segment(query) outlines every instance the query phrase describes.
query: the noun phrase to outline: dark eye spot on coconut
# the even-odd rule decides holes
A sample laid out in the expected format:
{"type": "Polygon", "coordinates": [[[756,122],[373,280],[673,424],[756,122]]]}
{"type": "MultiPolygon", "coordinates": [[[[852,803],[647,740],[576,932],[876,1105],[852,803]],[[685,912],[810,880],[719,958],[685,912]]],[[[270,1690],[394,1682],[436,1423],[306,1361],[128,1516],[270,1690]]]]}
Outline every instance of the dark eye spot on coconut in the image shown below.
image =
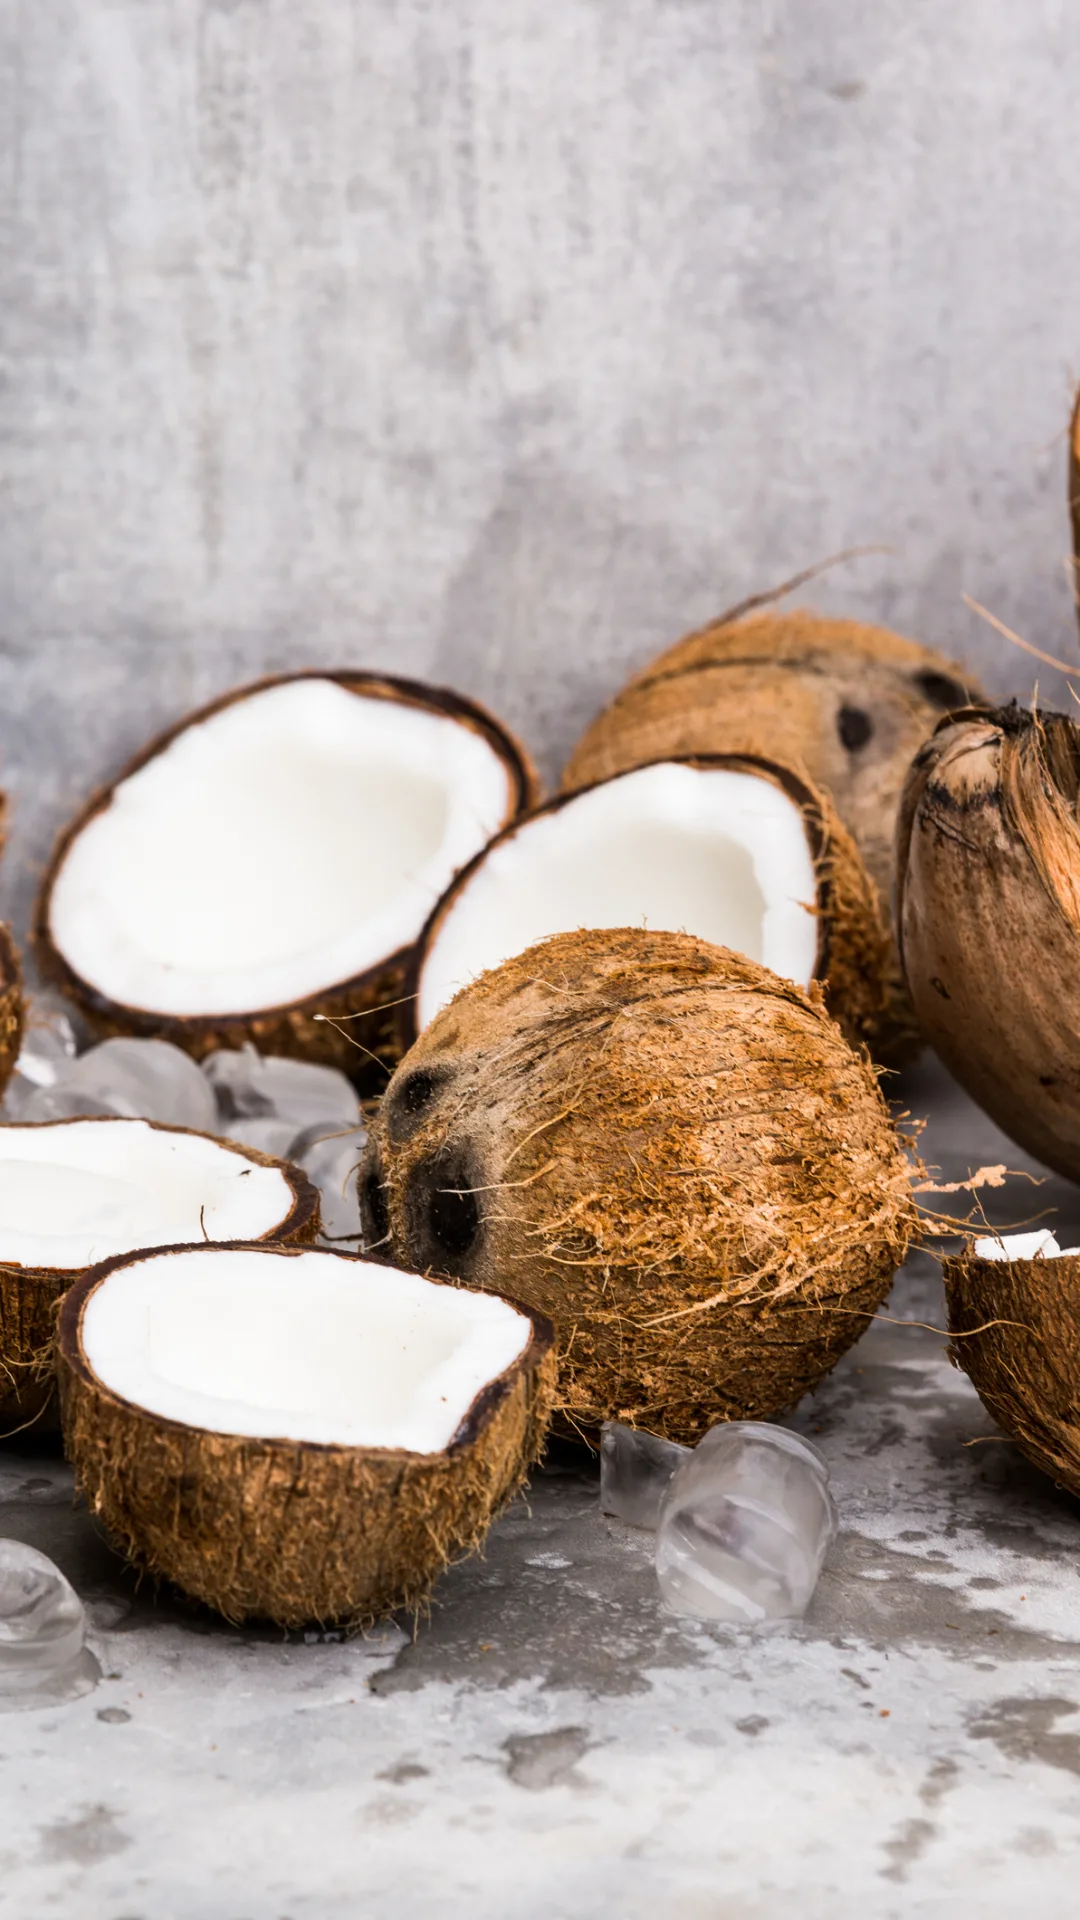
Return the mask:
{"type": "Polygon", "coordinates": [[[874,734],[874,724],[871,716],[862,710],[844,705],[840,710],[837,719],[837,728],[840,740],[845,749],[854,752],[866,745],[874,734]]]}
{"type": "Polygon", "coordinates": [[[951,1000],[951,995],[946,987],[939,977],[935,975],[931,977],[930,984],[932,989],[943,999],[947,1001],[951,1000]]]}
{"type": "Polygon", "coordinates": [[[432,1237],[441,1249],[454,1258],[459,1258],[468,1252],[475,1241],[479,1228],[479,1212],[475,1197],[471,1192],[459,1189],[437,1189],[431,1196],[429,1207],[429,1223],[432,1237]]]}
{"type": "Polygon", "coordinates": [[[364,1237],[372,1244],[378,1244],[387,1240],[390,1232],[390,1221],[386,1186],[378,1162],[374,1161],[368,1169],[361,1184],[360,1196],[364,1237]]]}
{"type": "Polygon", "coordinates": [[[478,1183],[469,1155],[451,1151],[421,1162],[410,1175],[408,1203],[410,1254],[416,1265],[457,1273],[475,1250],[481,1234],[482,1217],[475,1189],[478,1183]]]}
{"type": "Polygon", "coordinates": [[[964,707],[968,700],[967,690],[954,678],[933,670],[925,670],[915,675],[915,684],[929,702],[943,711],[964,707]]]}
{"type": "Polygon", "coordinates": [[[417,1128],[451,1077],[451,1069],[417,1068],[392,1089],[387,1098],[387,1113],[390,1136],[395,1143],[407,1139],[417,1128]]]}

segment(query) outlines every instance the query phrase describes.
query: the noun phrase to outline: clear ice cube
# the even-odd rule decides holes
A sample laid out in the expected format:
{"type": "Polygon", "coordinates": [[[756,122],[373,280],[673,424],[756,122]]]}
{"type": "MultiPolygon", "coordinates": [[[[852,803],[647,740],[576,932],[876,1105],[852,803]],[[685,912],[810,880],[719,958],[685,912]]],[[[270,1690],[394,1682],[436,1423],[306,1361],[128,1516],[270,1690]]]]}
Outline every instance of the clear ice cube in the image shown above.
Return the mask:
{"type": "Polygon", "coordinates": [[[23,1118],[25,1105],[39,1089],[54,1086],[66,1073],[77,1052],[75,1024],[70,1013],[60,996],[48,990],[42,990],[27,998],[24,1034],[15,1070],[5,1090],[1,1112],[4,1120],[15,1121],[23,1118]]]}
{"type": "Polygon", "coordinates": [[[0,1712],[76,1697],[94,1683],[97,1665],[84,1651],[85,1619],[83,1605],[65,1576],[44,1554],[18,1541],[0,1538],[0,1712]]]}
{"type": "Polygon", "coordinates": [[[263,1056],[250,1044],[239,1050],[222,1049],[208,1056],[203,1063],[203,1073],[215,1093],[222,1128],[230,1137],[255,1145],[260,1143],[240,1129],[247,1121],[261,1120],[291,1123],[291,1137],[317,1123],[351,1127],[360,1121],[360,1103],[353,1087],[342,1072],[320,1064],[276,1056],[263,1056]]]}
{"type": "Polygon", "coordinates": [[[170,1043],[159,1040],[120,1037],[98,1043],[70,1063],[66,1071],[50,1086],[41,1086],[24,1105],[20,1119],[45,1120],[74,1117],[81,1114],[137,1117],[208,1132],[217,1131],[217,1106],[204,1075],[186,1053],[170,1043]]]}
{"type": "Polygon", "coordinates": [[[344,1129],[335,1121],[323,1121],[308,1127],[291,1142],[287,1157],[301,1166],[319,1190],[323,1239],[336,1241],[360,1239],[361,1231],[357,1177],[361,1153],[367,1137],[363,1125],[344,1129]]]}
{"type": "Polygon", "coordinates": [[[656,1539],[656,1570],[665,1602],[675,1611],[717,1621],[748,1623],[801,1617],[809,1603],[837,1523],[824,1459],[808,1441],[788,1430],[765,1423],[732,1422],[713,1427],[673,1475],[661,1506],[656,1539]]]}
{"type": "Polygon", "coordinates": [[[612,1421],[605,1421],[601,1430],[601,1449],[600,1505],[603,1512],[634,1526],[655,1530],[662,1501],[673,1474],[690,1453],[689,1448],[656,1435],[612,1421]]]}

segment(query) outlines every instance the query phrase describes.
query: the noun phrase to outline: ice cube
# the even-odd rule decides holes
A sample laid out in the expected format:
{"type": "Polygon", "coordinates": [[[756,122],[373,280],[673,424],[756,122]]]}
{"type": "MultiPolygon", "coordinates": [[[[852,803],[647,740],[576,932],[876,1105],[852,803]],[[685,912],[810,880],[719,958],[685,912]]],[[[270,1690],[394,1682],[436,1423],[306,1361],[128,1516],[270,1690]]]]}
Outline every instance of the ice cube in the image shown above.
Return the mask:
{"type": "Polygon", "coordinates": [[[319,1189],[323,1238],[330,1240],[359,1240],[361,1232],[357,1178],[360,1157],[367,1135],[363,1125],[344,1129],[335,1121],[322,1121],[307,1128],[291,1142],[287,1157],[301,1166],[319,1189]]]}
{"type": "Polygon", "coordinates": [[[74,1060],[52,1086],[40,1086],[34,1096],[26,1102],[19,1119],[42,1120],[72,1117],[81,1114],[138,1117],[209,1132],[217,1131],[217,1111],[211,1088],[195,1063],[180,1048],[161,1040],[120,1037],[101,1042],[74,1060]]]}
{"type": "Polygon", "coordinates": [[[16,1121],[23,1118],[25,1105],[39,1088],[52,1087],[65,1074],[77,1051],[76,1031],[71,1014],[59,995],[47,990],[43,990],[28,997],[23,1038],[15,1070],[4,1093],[2,1116],[5,1120],[16,1121]]]}
{"type": "Polygon", "coordinates": [[[673,1475],[661,1507],[656,1538],[656,1569],[664,1599],[674,1611],[719,1621],[745,1623],[801,1617],[812,1595],[837,1523],[825,1463],[818,1451],[798,1434],[766,1423],[734,1422],[713,1427],[673,1475]]]}
{"type": "Polygon", "coordinates": [[[605,1421],[601,1429],[601,1450],[600,1506],[602,1511],[631,1525],[655,1530],[661,1504],[673,1474],[690,1453],[689,1448],[656,1435],[612,1421],[605,1421]]]}
{"type": "Polygon", "coordinates": [[[76,1697],[94,1684],[98,1671],[96,1661],[84,1652],[85,1618],[82,1603],[64,1575],[44,1554],[18,1541],[0,1538],[0,1712],[76,1697]]]}
{"type": "Polygon", "coordinates": [[[223,1137],[279,1159],[291,1158],[290,1149],[295,1136],[295,1122],[272,1115],[239,1119],[226,1128],[223,1137]]]}
{"type": "Polygon", "coordinates": [[[287,1057],[263,1056],[250,1044],[239,1050],[224,1049],[207,1056],[202,1069],[216,1096],[221,1125],[231,1138],[247,1139],[239,1130],[240,1124],[253,1118],[291,1122],[292,1136],[319,1122],[351,1127],[360,1121],[360,1104],[354,1089],[344,1074],[333,1068],[287,1057]]]}

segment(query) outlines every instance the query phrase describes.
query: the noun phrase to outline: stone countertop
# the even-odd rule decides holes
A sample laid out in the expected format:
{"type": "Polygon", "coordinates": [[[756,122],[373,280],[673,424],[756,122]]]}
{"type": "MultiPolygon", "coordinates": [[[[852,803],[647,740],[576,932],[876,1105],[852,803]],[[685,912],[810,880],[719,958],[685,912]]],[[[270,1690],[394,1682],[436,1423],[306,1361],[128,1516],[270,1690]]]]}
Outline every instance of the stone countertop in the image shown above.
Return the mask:
{"type": "MultiPolygon", "coordinates": [[[[66,1707],[0,1717],[0,1918],[81,1920],[488,1920],[759,1920],[972,1915],[1007,1920],[1032,1907],[1046,1920],[1075,1915],[1080,1848],[1080,1509],[999,1437],[965,1378],[946,1363],[936,1265],[918,1254],[897,1281],[887,1313],[791,1420],[826,1452],[842,1524],[806,1622],[760,1635],[681,1620],[662,1609],[651,1569],[651,1539],[599,1514],[597,1469],[586,1454],[560,1450],[493,1532],[487,1552],[446,1576],[429,1623],[388,1627],[366,1639],[234,1629],[134,1582],[71,1499],[70,1478],[58,1455],[23,1437],[0,1449],[0,1529],[53,1555],[87,1601],[100,1684],[66,1707]]],[[[995,1160],[1030,1174],[1030,1164],[928,1062],[897,1089],[912,1115],[930,1115],[922,1152],[950,1177],[995,1160]]],[[[1080,1195],[1062,1181],[1018,1178],[984,1196],[992,1222],[1044,1220],[1079,1238],[1080,1195]]]]}

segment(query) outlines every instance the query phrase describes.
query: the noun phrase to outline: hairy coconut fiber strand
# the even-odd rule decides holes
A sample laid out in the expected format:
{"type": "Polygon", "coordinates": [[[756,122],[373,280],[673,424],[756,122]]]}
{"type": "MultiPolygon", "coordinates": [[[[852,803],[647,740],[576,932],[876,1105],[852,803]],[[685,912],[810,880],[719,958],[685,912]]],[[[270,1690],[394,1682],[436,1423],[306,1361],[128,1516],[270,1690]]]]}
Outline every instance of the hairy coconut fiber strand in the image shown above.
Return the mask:
{"type": "Polygon", "coordinates": [[[14,1069],[22,1041],[24,1026],[24,1007],[21,972],[17,951],[8,928],[0,924],[0,1093],[2,1093],[14,1069]]]}
{"type": "Polygon", "coordinates": [[[991,1416],[1036,1466],[1074,1493],[1080,1495],[1080,1256],[988,1261],[970,1252],[943,1262],[951,1344],[948,1357],[968,1375],[991,1416]]]}
{"type": "Polygon", "coordinates": [[[290,1628],[315,1620],[361,1626],[400,1607],[421,1608],[446,1564],[479,1544],[499,1507],[514,1493],[541,1450],[554,1393],[555,1363],[551,1331],[535,1316],[533,1338],[518,1364],[480,1396],[460,1436],[438,1454],[236,1437],[159,1418],[107,1391],[93,1373],[81,1349],[80,1322],[88,1295],[118,1262],[97,1268],[68,1295],[61,1312],[58,1359],[65,1443],[82,1496],[132,1562],[155,1577],[166,1578],[233,1621],[260,1617],[290,1628]]]}
{"type": "Polygon", "coordinates": [[[942,724],[911,767],[898,830],[897,922],[902,964],[920,1027],[958,1080],[1011,1138],[1056,1171],[1080,1180],[1080,736],[1080,729],[1069,717],[1011,709],[970,711],[942,724]]]}
{"type": "Polygon", "coordinates": [[[908,1169],[871,1067],[844,1042],[815,988],[809,997],[754,962],[689,936],[628,930],[560,934],[477,979],[436,1016],[396,1071],[373,1128],[359,1180],[371,1251],[490,1290],[506,1289],[556,1320],[561,1350],[559,1423],[563,1431],[593,1431],[610,1416],[690,1441],[720,1418],[771,1416],[798,1399],[864,1330],[903,1256],[913,1216],[908,1169]]]}

